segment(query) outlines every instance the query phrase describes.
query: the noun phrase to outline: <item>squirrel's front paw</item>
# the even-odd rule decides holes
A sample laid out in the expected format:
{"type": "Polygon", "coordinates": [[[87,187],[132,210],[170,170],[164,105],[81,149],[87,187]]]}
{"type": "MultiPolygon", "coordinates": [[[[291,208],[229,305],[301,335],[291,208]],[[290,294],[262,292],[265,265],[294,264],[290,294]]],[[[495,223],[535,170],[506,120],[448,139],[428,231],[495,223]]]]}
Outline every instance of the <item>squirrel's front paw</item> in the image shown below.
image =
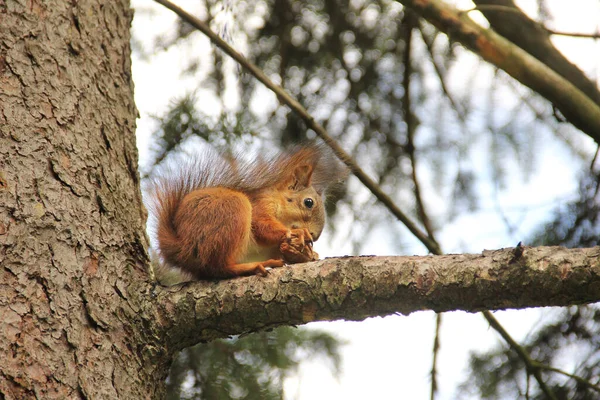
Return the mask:
{"type": "Polygon", "coordinates": [[[292,229],[287,231],[284,241],[290,243],[294,247],[298,248],[302,252],[305,245],[312,245],[313,241],[312,236],[307,228],[301,228],[299,229],[292,229]]]}
{"type": "Polygon", "coordinates": [[[312,248],[311,244],[306,245],[302,242],[300,243],[296,240],[290,239],[290,240],[282,242],[280,246],[280,250],[286,263],[292,264],[296,263],[300,263],[318,260],[319,256],[312,248]]]}

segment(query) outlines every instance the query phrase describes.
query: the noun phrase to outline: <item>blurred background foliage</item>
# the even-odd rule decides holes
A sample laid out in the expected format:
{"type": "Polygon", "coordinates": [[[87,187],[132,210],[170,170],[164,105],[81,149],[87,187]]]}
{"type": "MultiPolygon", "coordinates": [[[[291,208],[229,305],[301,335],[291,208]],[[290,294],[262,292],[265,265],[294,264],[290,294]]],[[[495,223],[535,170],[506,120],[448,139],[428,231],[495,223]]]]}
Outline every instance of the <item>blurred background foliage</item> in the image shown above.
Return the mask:
{"type": "MultiPolygon", "coordinates": [[[[298,100],[413,219],[429,225],[431,234],[443,233],[446,225],[465,215],[493,204],[517,182],[526,182],[538,170],[540,157],[547,147],[560,147],[563,159],[579,182],[579,191],[553,205],[537,228],[524,231],[499,205],[496,209],[511,234],[528,244],[579,247],[597,246],[600,229],[599,174],[590,140],[563,120],[547,101],[454,43],[400,4],[389,0],[308,0],[228,1],[198,0],[189,8],[298,100]]],[[[133,46],[138,55],[149,58],[176,45],[189,49],[181,77],[193,77],[197,85],[171,103],[170,109],[154,117],[157,126],[152,145],[153,161],[142,170],[147,176],[173,153],[208,144],[224,151],[284,146],[315,137],[300,118],[278,102],[277,98],[214,47],[194,52],[194,44],[206,39],[181,21],[167,33],[156,36],[152,47],[133,37],[133,46]]],[[[168,381],[169,398],[282,398],[284,377],[296,371],[300,362],[317,356],[329,361],[333,372],[339,369],[341,343],[329,334],[313,330],[283,328],[239,338],[199,345],[182,352],[173,365],[168,381]]],[[[568,356],[571,372],[598,384],[600,317],[596,306],[569,307],[540,322],[523,345],[539,361],[551,366],[568,356]]],[[[334,236],[352,244],[353,253],[368,252],[365,236],[383,226],[399,255],[419,245],[403,228],[389,222],[390,216],[357,182],[352,180],[337,194],[330,210],[330,227],[353,227],[336,231],[334,236]]],[[[471,355],[470,372],[459,390],[464,394],[487,399],[544,398],[519,359],[505,344],[488,352],[471,355]]],[[[599,393],[559,374],[543,371],[559,399],[598,399],[599,393]]],[[[552,25],[552,18],[543,0],[537,0],[537,21],[552,25]]],[[[512,6],[512,1],[475,1],[479,3],[512,6]]],[[[494,24],[501,15],[483,14],[494,24]]],[[[144,18],[147,11],[140,7],[135,18],[144,18]]],[[[506,29],[516,22],[507,21],[506,29]]]]}
{"type": "Polygon", "coordinates": [[[334,375],[339,374],[340,362],[340,347],[343,343],[325,332],[287,327],[282,327],[270,332],[259,332],[248,336],[226,340],[217,340],[207,344],[200,344],[182,351],[173,363],[167,383],[168,399],[194,399],[198,398],[215,399],[253,399],[258,400],[283,398],[283,378],[296,372],[302,361],[319,359],[329,366],[334,375]]]}

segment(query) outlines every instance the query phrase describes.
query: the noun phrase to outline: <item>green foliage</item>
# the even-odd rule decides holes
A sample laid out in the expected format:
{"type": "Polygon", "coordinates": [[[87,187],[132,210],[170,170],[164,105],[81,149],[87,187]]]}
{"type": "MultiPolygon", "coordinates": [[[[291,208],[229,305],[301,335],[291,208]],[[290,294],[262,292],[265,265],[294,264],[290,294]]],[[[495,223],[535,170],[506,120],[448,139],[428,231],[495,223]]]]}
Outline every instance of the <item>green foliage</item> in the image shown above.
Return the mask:
{"type": "Polygon", "coordinates": [[[535,234],[532,242],[536,245],[562,245],[568,247],[591,247],[600,245],[600,173],[596,173],[584,175],[580,182],[579,189],[579,196],[574,200],[556,208],[550,222],[543,227],[535,234]]]}
{"type": "MultiPolygon", "coordinates": [[[[596,385],[600,384],[600,308],[596,306],[575,306],[560,310],[547,320],[543,321],[522,345],[538,362],[551,366],[564,365],[565,358],[570,360],[567,372],[576,375],[596,385]]],[[[472,355],[470,362],[470,374],[462,385],[462,395],[469,394],[482,399],[545,399],[533,377],[527,372],[521,359],[505,344],[491,351],[472,355]]],[[[549,387],[560,400],[591,400],[600,398],[600,393],[577,381],[556,372],[542,371],[542,376],[549,387]]]]}
{"type": "Polygon", "coordinates": [[[341,341],[323,331],[282,327],[270,332],[260,332],[243,337],[226,340],[220,340],[187,348],[180,353],[173,364],[167,381],[168,399],[190,399],[195,398],[218,399],[279,399],[283,397],[283,382],[285,378],[296,372],[302,362],[316,359],[328,365],[335,376],[339,375],[341,341]]]}
{"type": "Polygon", "coordinates": [[[255,125],[250,114],[242,113],[232,116],[223,114],[216,120],[208,116],[197,108],[198,97],[194,94],[188,94],[172,101],[172,105],[166,112],[164,116],[153,116],[159,127],[154,134],[155,142],[153,147],[155,155],[154,165],[160,164],[168,155],[182,150],[183,146],[191,139],[199,139],[216,147],[227,148],[233,143],[241,140],[242,136],[252,134],[250,127],[255,125]]]}

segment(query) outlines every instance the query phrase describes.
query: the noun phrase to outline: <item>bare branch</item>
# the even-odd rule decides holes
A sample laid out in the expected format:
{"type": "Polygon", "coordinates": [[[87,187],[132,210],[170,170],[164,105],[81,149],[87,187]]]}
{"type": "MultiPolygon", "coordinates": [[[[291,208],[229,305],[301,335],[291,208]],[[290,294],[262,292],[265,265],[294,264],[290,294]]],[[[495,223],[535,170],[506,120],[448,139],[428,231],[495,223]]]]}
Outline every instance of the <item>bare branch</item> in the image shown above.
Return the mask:
{"type": "Polygon", "coordinates": [[[593,390],[600,393],[600,386],[592,384],[589,380],[542,363],[536,360],[532,359],[529,353],[511,337],[509,333],[505,330],[491,312],[487,311],[483,311],[482,313],[492,328],[496,330],[508,344],[519,356],[525,363],[527,371],[535,377],[545,395],[550,399],[557,399],[556,395],[547,387],[541,376],[541,370],[545,370],[550,371],[564,375],[593,390]]]}
{"type": "Polygon", "coordinates": [[[489,62],[503,70],[517,80],[540,94],[552,103],[575,126],[600,143],[600,107],[570,82],[531,55],[492,30],[483,28],[470,19],[467,14],[439,0],[398,0],[404,5],[411,8],[424,18],[448,35],[450,39],[459,42],[489,62]]]}
{"type": "Polygon", "coordinates": [[[342,319],[357,320],[396,313],[409,314],[415,311],[430,309],[439,312],[453,310],[478,311],[492,309],[521,308],[545,306],[561,306],[594,302],[600,300],[600,248],[580,249],[567,249],[560,247],[529,248],[516,260],[513,248],[463,255],[384,257],[348,257],[328,259],[274,270],[265,278],[256,276],[215,282],[195,282],[166,288],[156,287],[156,299],[151,304],[152,318],[161,321],[164,339],[169,347],[180,348],[202,341],[286,325],[302,324],[313,321],[342,319]]]}
{"type": "Polygon", "coordinates": [[[566,58],[556,47],[550,38],[552,31],[546,28],[542,23],[532,20],[515,4],[514,0],[474,0],[478,8],[489,22],[492,29],[536,58],[570,82],[597,104],[600,105],[600,92],[596,83],[587,76],[581,69],[566,58]]]}
{"type": "Polygon", "coordinates": [[[572,32],[568,32],[558,31],[545,27],[542,28],[547,32],[552,35],[565,36],[579,38],[583,38],[600,39],[600,33],[590,33],[572,32]]]}
{"type": "Polygon", "coordinates": [[[466,116],[463,107],[455,99],[451,93],[446,82],[446,75],[441,66],[436,62],[432,41],[427,36],[422,27],[422,23],[419,23],[418,28],[422,39],[425,44],[428,51],[430,61],[432,65],[440,83],[440,86],[444,94],[450,103],[451,107],[456,114],[462,129],[467,129],[466,116]]]}

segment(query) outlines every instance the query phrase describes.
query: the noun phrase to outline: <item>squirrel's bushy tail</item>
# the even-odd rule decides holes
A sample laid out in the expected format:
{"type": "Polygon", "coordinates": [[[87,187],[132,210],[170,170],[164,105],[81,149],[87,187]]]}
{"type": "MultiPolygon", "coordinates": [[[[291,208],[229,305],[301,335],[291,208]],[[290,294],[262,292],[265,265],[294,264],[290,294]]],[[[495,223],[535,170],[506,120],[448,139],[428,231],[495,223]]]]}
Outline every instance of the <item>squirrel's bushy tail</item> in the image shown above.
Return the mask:
{"type": "Polygon", "coordinates": [[[154,182],[150,205],[152,214],[156,217],[155,225],[158,250],[161,257],[169,264],[174,265],[178,265],[181,249],[181,244],[174,223],[174,216],[181,202],[187,193],[184,180],[178,179],[172,180],[159,178],[154,182]]]}
{"type": "Polygon", "coordinates": [[[183,241],[179,236],[175,220],[175,216],[185,196],[197,189],[216,186],[235,187],[239,186],[242,178],[237,172],[236,166],[226,159],[213,152],[206,151],[196,158],[182,158],[175,160],[159,169],[159,173],[155,177],[150,184],[148,205],[152,219],[151,228],[154,232],[153,237],[157,239],[153,245],[157,246],[159,256],[170,266],[182,266],[187,260],[183,252],[183,241]]]}

